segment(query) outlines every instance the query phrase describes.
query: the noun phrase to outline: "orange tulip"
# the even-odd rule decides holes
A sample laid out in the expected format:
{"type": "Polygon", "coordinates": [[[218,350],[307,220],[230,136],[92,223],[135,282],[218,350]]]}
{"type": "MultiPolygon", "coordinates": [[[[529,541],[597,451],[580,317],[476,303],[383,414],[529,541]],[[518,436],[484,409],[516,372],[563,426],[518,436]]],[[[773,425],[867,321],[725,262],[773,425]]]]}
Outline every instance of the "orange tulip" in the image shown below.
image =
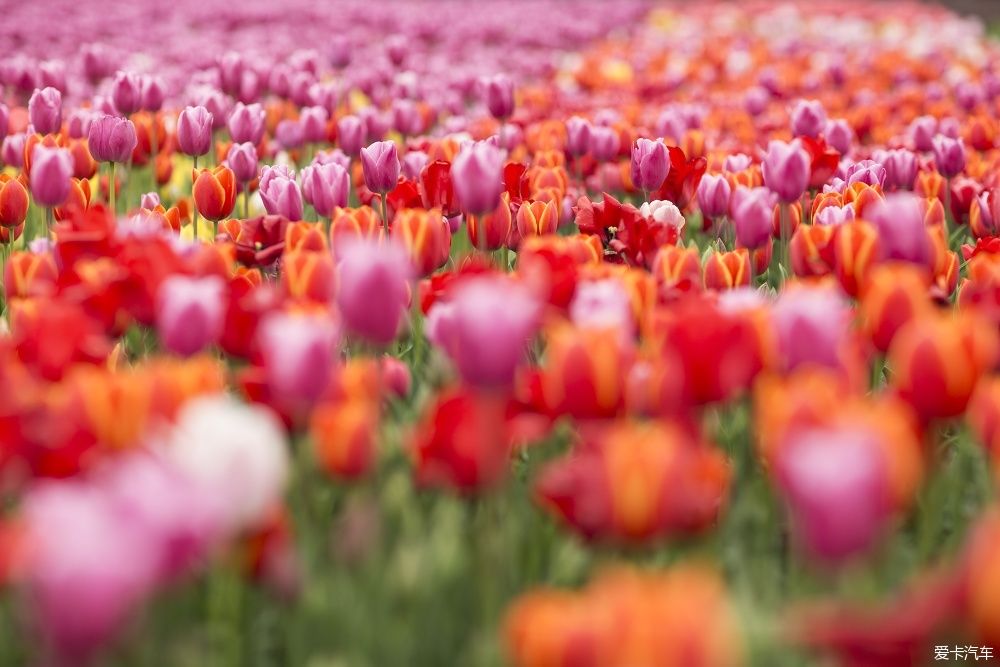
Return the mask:
{"type": "Polygon", "coordinates": [[[485,239],[485,250],[496,250],[509,244],[513,223],[513,217],[510,207],[510,198],[508,193],[504,192],[495,210],[491,213],[482,216],[474,215],[466,215],[468,239],[474,247],[481,247],[479,224],[484,225],[485,239]]]}
{"type": "Polygon", "coordinates": [[[833,239],[836,276],[845,292],[852,296],[857,296],[871,268],[877,259],[878,232],[871,224],[860,220],[856,220],[841,225],[836,228],[833,239]]]}
{"type": "Polygon", "coordinates": [[[218,166],[213,169],[203,169],[193,172],[193,195],[198,213],[208,220],[213,221],[218,221],[229,216],[234,209],[236,197],[236,181],[232,170],[225,166],[218,166]]]}
{"type": "Polygon", "coordinates": [[[364,399],[349,399],[320,405],[313,411],[309,430],[315,454],[322,469],[332,476],[349,479],[356,479],[365,475],[371,468],[375,459],[378,428],[378,405],[364,399]]]}
{"type": "Polygon", "coordinates": [[[8,174],[0,174],[0,227],[16,227],[24,223],[27,215],[29,200],[26,180],[24,176],[15,179],[8,174]]]}
{"type": "Polygon", "coordinates": [[[335,207],[331,215],[331,223],[329,233],[330,246],[336,256],[339,243],[345,238],[357,237],[374,238],[381,238],[383,227],[379,213],[372,207],[365,206],[356,208],[347,208],[335,207]]]}
{"type": "Polygon", "coordinates": [[[714,251],[709,254],[704,267],[704,284],[707,289],[724,290],[750,285],[751,279],[751,264],[749,252],[744,247],[728,252],[714,251]]]}
{"type": "Polygon", "coordinates": [[[859,311],[865,332],[879,351],[886,353],[894,337],[902,326],[913,320],[927,316],[933,311],[928,294],[927,276],[921,269],[909,263],[894,262],[875,267],[863,287],[859,311]]]}
{"type": "Polygon", "coordinates": [[[526,201],[517,209],[517,227],[521,237],[526,238],[532,236],[538,236],[555,233],[559,223],[559,212],[554,202],[526,201]]]}
{"type": "Polygon", "coordinates": [[[54,209],[54,215],[57,220],[62,220],[67,218],[72,214],[71,209],[85,210],[90,206],[91,194],[90,181],[77,178],[72,178],[69,196],[63,205],[54,209]]]}
{"type": "Polygon", "coordinates": [[[651,268],[651,272],[656,282],[658,293],[661,299],[668,299],[679,292],[698,291],[703,287],[703,280],[701,263],[696,249],[669,245],[661,248],[655,258],[651,268]]]}
{"type": "Polygon", "coordinates": [[[336,271],[332,257],[329,253],[305,251],[286,251],[283,256],[281,279],[282,287],[289,298],[320,303],[331,303],[335,295],[336,271]]]}
{"type": "Polygon", "coordinates": [[[439,208],[429,210],[410,208],[404,208],[397,212],[391,224],[391,235],[403,243],[409,253],[414,266],[421,275],[429,275],[444,264],[448,259],[451,245],[451,234],[439,208]]]}

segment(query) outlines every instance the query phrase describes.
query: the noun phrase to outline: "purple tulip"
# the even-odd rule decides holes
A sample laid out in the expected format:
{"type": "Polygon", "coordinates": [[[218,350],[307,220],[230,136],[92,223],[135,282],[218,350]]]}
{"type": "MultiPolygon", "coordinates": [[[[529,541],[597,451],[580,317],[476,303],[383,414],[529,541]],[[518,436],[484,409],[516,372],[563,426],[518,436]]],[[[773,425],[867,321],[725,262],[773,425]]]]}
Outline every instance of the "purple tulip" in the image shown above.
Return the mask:
{"type": "Polygon", "coordinates": [[[69,151],[59,148],[50,148],[40,144],[34,147],[31,164],[30,183],[31,194],[36,204],[46,207],[54,207],[63,205],[70,193],[71,181],[73,170],[73,159],[69,151]]]}
{"type": "Polygon", "coordinates": [[[885,167],[877,161],[869,160],[863,160],[852,164],[847,169],[845,174],[847,187],[858,182],[873,186],[883,186],[887,173],[885,167]]]}
{"type": "Polygon", "coordinates": [[[513,81],[507,75],[497,75],[484,80],[486,103],[491,115],[498,120],[504,120],[510,117],[513,113],[515,105],[513,81]]]}
{"type": "Polygon", "coordinates": [[[152,210],[161,205],[161,200],[159,194],[155,192],[149,192],[141,194],[140,203],[140,208],[147,210],[152,210]]]}
{"type": "Polygon", "coordinates": [[[352,334],[372,343],[386,345],[394,340],[407,311],[409,299],[409,282],[413,274],[413,269],[406,249],[392,239],[383,242],[365,238],[345,238],[338,250],[339,264],[339,286],[337,294],[337,304],[347,330],[352,334]]]}
{"type": "Polygon", "coordinates": [[[700,181],[697,191],[697,198],[700,210],[706,218],[716,218],[727,215],[729,213],[732,190],[729,181],[721,174],[705,174],[700,181]]]}
{"type": "Polygon", "coordinates": [[[653,192],[661,186],[668,175],[670,164],[667,148],[662,142],[643,138],[639,138],[632,147],[631,154],[631,177],[633,185],[644,192],[653,192]]]}
{"type": "Polygon", "coordinates": [[[255,145],[259,144],[263,138],[265,129],[266,115],[264,110],[260,104],[250,104],[236,103],[227,121],[227,125],[230,136],[235,143],[244,143],[249,142],[255,145]]]}
{"type": "Polygon", "coordinates": [[[142,84],[139,76],[132,72],[120,71],[115,75],[112,83],[111,96],[115,106],[121,114],[128,116],[142,108],[142,84]]]}
{"type": "Polygon", "coordinates": [[[29,120],[35,132],[42,134],[58,133],[61,129],[62,119],[62,95],[57,89],[50,87],[40,89],[36,89],[31,96],[28,106],[29,120]]]}
{"type": "Polygon", "coordinates": [[[842,155],[846,155],[850,153],[855,139],[855,133],[848,121],[841,119],[831,120],[827,123],[824,133],[825,137],[827,143],[842,155]]]}
{"type": "Polygon", "coordinates": [[[822,104],[815,100],[800,100],[795,103],[791,113],[791,124],[794,135],[812,138],[818,138],[827,125],[827,117],[826,112],[822,104]]]}
{"type": "Polygon", "coordinates": [[[393,127],[401,134],[405,136],[414,136],[421,132],[423,122],[419,110],[415,104],[410,100],[403,99],[394,101],[392,107],[392,111],[393,127]]]}
{"type": "Polygon", "coordinates": [[[346,169],[338,164],[334,163],[327,164],[313,164],[302,170],[302,192],[306,201],[311,204],[318,214],[328,218],[336,207],[343,207],[347,205],[350,188],[350,178],[346,169]]]}
{"type": "Polygon", "coordinates": [[[304,107],[300,113],[299,123],[301,127],[304,141],[307,143],[316,143],[326,141],[327,132],[326,128],[329,117],[327,110],[320,106],[304,107]]]}
{"type": "Polygon", "coordinates": [[[421,172],[429,161],[429,156],[424,151],[419,151],[411,150],[405,154],[402,160],[401,171],[404,178],[410,180],[417,180],[421,172]]]}
{"type": "Polygon", "coordinates": [[[205,107],[201,106],[186,107],[178,116],[176,134],[179,150],[184,154],[195,157],[207,154],[211,148],[212,138],[213,116],[205,107]]]}
{"type": "Polygon", "coordinates": [[[351,161],[348,155],[338,148],[330,150],[317,152],[313,160],[313,164],[337,164],[349,171],[351,161]]]}
{"type": "Polygon", "coordinates": [[[738,187],[731,197],[731,216],[736,235],[736,239],[740,246],[750,249],[755,249],[765,246],[772,233],[775,202],[774,194],[766,188],[756,188],[750,189],[738,187]]]}
{"type": "Polygon", "coordinates": [[[601,126],[592,126],[590,132],[589,150],[594,159],[600,162],[607,162],[612,160],[618,155],[620,147],[620,141],[618,133],[612,128],[601,126]]]}
{"type": "Polygon", "coordinates": [[[364,145],[366,130],[365,124],[358,116],[344,116],[339,120],[337,125],[338,133],[338,142],[343,151],[350,156],[357,156],[364,145]]]}
{"type": "Polygon", "coordinates": [[[485,142],[478,142],[462,148],[453,160],[451,167],[451,174],[457,201],[463,211],[472,214],[485,214],[495,210],[503,191],[503,157],[501,151],[495,146],[485,142]]]}
{"type": "Polygon", "coordinates": [[[338,362],[337,346],[339,339],[339,332],[328,314],[316,315],[301,315],[282,313],[271,314],[262,324],[258,333],[259,348],[263,357],[265,374],[270,391],[284,403],[296,406],[309,406],[322,396],[329,386],[338,362]]]}
{"type": "Polygon", "coordinates": [[[165,349],[180,356],[190,356],[217,342],[222,333],[225,313],[225,285],[219,276],[210,276],[202,278],[174,275],[163,282],[158,293],[156,319],[157,333],[165,349]]]}
{"type": "Polygon", "coordinates": [[[567,150],[572,157],[580,157],[586,154],[589,149],[591,126],[588,120],[575,116],[570,118],[566,121],[567,137],[567,150]]]}
{"type": "Polygon", "coordinates": [[[427,331],[429,339],[448,354],[465,382],[479,387],[506,387],[512,383],[518,366],[523,362],[527,345],[539,326],[542,306],[529,290],[505,277],[473,278],[458,285],[449,300],[435,305],[428,314],[427,331]]]}
{"type": "Polygon", "coordinates": [[[936,166],[939,172],[946,178],[951,178],[959,174],[965,169],[966,157],[964,145],[961,139],[955,139],[942,135],[936,135],[932,141],[932,149],[936,166]]]}
{"type": "Polygon", "coordinates": [[[88,147],[94,159],[99,162],[106,162],[125,163],[130,159],[137,144],[137,137],[135,127],[132,121],[119,116],[104,115],[91,122],[88,134],[88,147]]]}
{"type": "Polygon", "coordinates": [[[392,190],[397,184],[401,168],[395,143],[391,141],[378,141],[361,150],[361,160],[366,187],[373,192],[384,194],[392,190]]]}
{"type": "Polygon", "coordinates": [[[219,130],[226,126],[226,122],[230,114],[232,106],[230,99],[220,91],[213,89],[203,90],[201,96],[200,105],[206,108],[211,117],[211,126],[212,130],[219,130]]]}
{"type": "Polygon", "coordinates": [[[238,183],[243,186],[251,181],[257,176],[258,168],[258,156],[255,145],[249,141],[242,143],[233,143],[228,151],[226,160],[228,165],[233,172],[238,183]]]}
{"type": "Polygon", "coordinates": [[[303,206],[300,189],[293,172],[284,166],[265,166],[261,174],[259,185],[259,192],[263,205],[269,214],[282,216],[289,220],[297,221],[302,219],[303,206]]]}
{"type": "Polygon", "coordinates": [[[880,259],[892,259],[911,262],[929,268],[933,266],[934,256],[933,244],[925,223],[921,198],[913,193],[900,193],[889,194],[884,200],[872,205],[872,211],[868,215],[878,231],[880,259]]]}
{"type": "Polygon", "coordinates": [[[889,481],[889,471],[876,435],[863,429],[845,426],[795,432],[779,449],[776,467],[780,490],[788,506],[793,531],[797,539],[811,556],[828,563],[836,563],[870,548],[885,528],[891,511],[889,481]]]}
{"type": "Polygon", "coordinates": [[[290,150],[301,147],[305,142],[305,136],[303,128],[299,120],[286,119],[279,122],[275,130],[275,140],[284,150],[290,150]]]}
{"type": "Polygon", "coordinates": [[[776,194],[783,203],[790,203],[796,201],[807,188],[810,176],[810,159],[808,153],[802,148],[797,140],[789,143],[773,140],[769,144],[762,166],[763,179],[766,187],[776,194]]]}

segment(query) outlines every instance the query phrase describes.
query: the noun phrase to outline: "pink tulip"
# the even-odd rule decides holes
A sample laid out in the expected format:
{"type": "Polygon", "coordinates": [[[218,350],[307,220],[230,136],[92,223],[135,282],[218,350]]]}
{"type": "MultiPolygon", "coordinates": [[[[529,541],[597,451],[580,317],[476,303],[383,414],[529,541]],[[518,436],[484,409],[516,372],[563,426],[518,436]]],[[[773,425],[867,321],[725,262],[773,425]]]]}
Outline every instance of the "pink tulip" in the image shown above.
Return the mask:
{"type": "Polygon", "coordinates": [[[237,181],[242,186],[244,186],[255,178],[258,172],[258,157],[255,144],[248,142],[242,143],[234,143],[230,146],[227,156],[226,161],[231,170],[232,170],[237,181]]]}
{"type": "Polygon", "coordinates": [[[938,120],[932,116],[925,115],[917,118],[912,121],[909,127],[909,132],[913,146],[918,151],[926,152],[932,150],[933,146],[933,139],[938,131],[938,120]]]}
{"type": "Polygon", "coordinates": [[[632,147],[630,170],[633,185],[644,192],[652,192],[658,189],[666,178],[670,168],[670,163],[667,148],[662,142],[639,138],[632,147]]]}
{"type": "Polygon", "coordinates": [[[112,83],[111,96],[115,106],[122,115],[127,116],[139,110],[142,106],[142,90],[140,77],[132,72],[120,71],[115,76],[112,83]]]}
{"type": "Polygon", "coordinates": [[[808,365],[839,369],[847,343],[852,316],[850,307],[843,296],[834,288],[816,286],[783,290],[771,310],[772,319],[782,366],[787,372],[808,365]]]}
{"type": "Polygon", "coordinates": [[[370,342],[380,345],[386,345],[396,338],[410,299],[408,284],[414,272],[406,249],[393,240],[382,242],[364,238],[345,238],[338,248],[340,282],[337,297],[338,306],[345,326],[348,332],[370,342]]]}
{"type": "Polygon", "coordinates": [[[156,76],[146,75],[141,77],[141,108],[147,111],[156,112],[161,110],[165,99],[166,93],[162,80],[156,76]]]}
{"type": "Polygon", "coordinates": [[[800,145],[798,141],[787,143],[774,140],[769,143],[768,150],[763,162],[762,169],[764,183],[766,187],[777,194],[782,202],[789,203],[796,201],[802,194],[808,185],[810,174],[810,159],[808,154],[800,145]]]}
{"type": "Polygon", "coordinates": [[[505,120],[513,114],[515,103],[513,82],[507,75],[498,75],[484,80],[486,103],[491,115],[496,119],[505,120]]]}
{"type": "Polygon", "coordinates": [[[16,133],[14,134],[9,134],[3,139],[2,146],[0,146],[0,158],[4,164],[19,169],[23,167],[24,157],[24,149],[26,138],[25,133],[16,133]]]}
{"type": "Polygon", "coordinates": [[[50,87],[41,89],[36,89],[31,96],[28,105],[29,119],[35,132],[41,134],[59,133],[62,122],[62,95],[57,89],[50,87]]]}
{"type": "Polygon", "coordinates": [[[826,125],[824,133],[826,141],[833,148],[843,155],[849,154],[855,140],[855,133],[848,121],[841,119],[836,120],[830,120],[826,125]]]}
{"type": "Polygon", "coordinates": [[[282,216],[293,221],[302,220],[303,207],[300,189],[293,172],[283,165],[278,166],[265,166],[262,171],[259,184],[259,192],[263,205],[269,214],[282,216]]]}
{"type": "Polygon", "coordinates": [[[506,387],[512,383],[516,369],[523,362],[527,345],[539,326],[541,314],[541,304],[529,290],[504,276],[470,278],[456,286],[449,301],[434,305],[428,315],[427,333],[430,340],[445,351],[455,364],[463,379],[473,385],[487,387],[506,387]]]}
{"type": "Polygon", "coordinates": [[[966,155],[964,145],[961,139],[954,139],[942,135],[938,135],[932,139],[932,149],[936,166],[939,172],[946,178],[952,178],[964,171],[966,163],[966,155]]]}
{"type": "Polygon", "coordinates": [[[824,562],[836,563],[871,548],[885,528],[890,514],[887,465],[881,453],[884,449],[876,440],[877,436],[865,430],[846,426],[839,428],[809,430],[795,433],[779,450],[776,466],[780,488],[788,507],[795,536],[809,554],[824,562]]]}
{"type": "Polygon", "coordinates": [[[271,315],[263,322],[258,332],[258,343],[263,357],[265,373],[270,391],[283,403],[293,406],[311,405],[323,395],[332,380],[338,359],[337,348],[339,333],[329,315],[299,315],[279,312],[271,315]]]}
{"type": "Polygon", "coordinates": [[[613,279],[585,281],[578,285],[569,308],[570,320],[578,327],[585,328],[604,329],[619,332],[625,339],[631,339],[634,334],[635,323],[628,294],[619,280],[613,279]]]}
{"type": "Polygon", "coordinates": [[[131,158],[138,141],[135,127],[131,120],[116,116],[104,115],[91,122],[88,134],[88,146],[91,154],[96,161],[105,162],[126,163],[131,158]]]}
{"type": "Polygon", "coordinates": [[[486,142],[478,142],[462,148],[451,165],[451,173],[456,197],[462,210],[471,214],[485,214],[495,210],[503,191],[503,157],[500,150],[495,146],[486,142]]]}
{"type": "Polygon", "coordinates": [[[338,164],[333,163],[327,164],[316,164],[306,167],[302,172],[302,192],[306,201],[311,204],[318,214],[328,218],[336,207],[343,207],[347,205],[350,188],[350,179],[347,170],[338,164]]]}
{"type": "Polygon", "coordinates": [[[315,143],[325,141],[327,136],[326,127],[329,118],[329,114],[325,108],[318,106],[304,107],[300,112],[299,122],[302,130],[304,141],[307,143],[315,143]]]}
{"type": "Polygon", "coordinates": [[[202,278],[174,275],[166,279],[160,287],[157,300],[156,327],[162,344],[169,351],[182,356],[190,356],[217,342],[222,333],[225,314],[225,285],[219,276],[210,276],[202,278]]]}
{"type": "Polygon", "coordinates": [[[578,116],[570,117],[566,122],[567,136],[567,151],[574,157],[580,157],[586,154],[589,149],[591,126],[588,121],[578,116]]]}
{"type": "Polygon", "coordinates": [[[196,157],[207,154],[211,148],[213,121],[213,116],[204,106],[186,107],[178,116],[176,134],[179,150],[184,154],[196,157]]]}
{"type": "Polygon", "coordinates": [[[250,104],[236,103],[228,117],[227,128],[234,143],[251,143],[255,145],[259,144],[263,138],[265,129],[266,115],[260,104],[250,104]]]}
{"type": "Polygon", "coordinates": [[[366,187],[373,192],[384,194],[389,192],[396,186],[401,168],[395,143],[391,141],[378,141],[365,148],[361,148],[361,160],[366,187]]]}
{"type": "Polygon", "coordinates": [[[343,151],[350,156],[357,156],[364,145],[366,130],[364,122],[356,116],[345,116],[339,119],[337,126],[338,130],[338,142],[343,151]]]}
{"type": "Polygon", "coordinates": [[[615,158],[618,154],[620,146],[620,141],[618,133],[612,128],[600,126],[592,126],[590,132],[589,150],[593,158],[599,162],[606,162],[615,158]]]}
{"type": "Polygon", "coordinates": [[[882,201],[876,202],[871,208],[871,212],[866,214],[878,231],[878,246],[880,258],[884,260],[896,260],[907,261],[929,268],[933,267],[934,259],[934,250],[932,241],[924,220],[923,204],[919,196],[903,192],[890,194],[882,201]]]}
{"type": "Polygon", "coordinates": [[[73,158],[67,150],[59,148],[52,148],[39,144],[33,149],[30,178],[30,188],[35,203],[45,207],[54,207],[61,206],[69,196],[73,171],[73,158]]]}
{"type": "Polygon", "coordinates": [[[754,188],[750,189],[738,187],[731,197],[731,217],[738,244],[742,247],[750,249],[757,249],[765,246],[773,231],[773,219],[775,204],[775,195],[766,188],[754,188]]]}
{"type": "Polygon", "coordinates": [[[816,138],[820,136],[827,124],[827,117],[826,112],[822,104],[815,100],[799,100],[794,106],[791,113],[791,122],[794,135],[812,138],[816,138]]]}
{"type": "Polygon", "coordinates": [[[709,218],[716,218],[727,215],[730,207],[731,189],[729,181],[721,174],[705,174],[700,181],[697,192],[697,198],[700,209],[703,215],[709,218]]]}

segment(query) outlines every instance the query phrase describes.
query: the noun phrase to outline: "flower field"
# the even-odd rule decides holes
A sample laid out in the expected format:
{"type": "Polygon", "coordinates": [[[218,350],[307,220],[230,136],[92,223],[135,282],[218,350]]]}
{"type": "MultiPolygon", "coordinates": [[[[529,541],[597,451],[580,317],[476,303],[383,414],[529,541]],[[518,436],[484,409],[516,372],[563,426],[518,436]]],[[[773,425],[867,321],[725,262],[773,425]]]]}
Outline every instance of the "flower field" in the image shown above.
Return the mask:
{"type": "Polygon", "coordinates": [[[0,67],[0,667],[444,667],[899,667],[950,662],[1000,663],[1000,48],[981,22],[914,2],[599,2],[595,0],[220,3],[41,0],[3,9],[0,67]]]}

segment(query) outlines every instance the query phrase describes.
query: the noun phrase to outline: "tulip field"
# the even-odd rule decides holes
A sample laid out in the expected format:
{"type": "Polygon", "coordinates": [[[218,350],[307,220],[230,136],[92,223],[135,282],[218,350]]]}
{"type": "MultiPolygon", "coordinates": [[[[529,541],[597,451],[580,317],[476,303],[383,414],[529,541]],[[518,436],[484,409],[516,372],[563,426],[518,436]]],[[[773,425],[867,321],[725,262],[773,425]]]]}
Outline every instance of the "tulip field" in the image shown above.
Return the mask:
{"type": "Polygon", "coordinates": [[[962,662],[1000,664],[1000,47],[984,23],[935,5],[912,2],[485,0],[150,2],[37,0],[4,7],[0,29],[0,667],[900,667],[962,662]]]}

